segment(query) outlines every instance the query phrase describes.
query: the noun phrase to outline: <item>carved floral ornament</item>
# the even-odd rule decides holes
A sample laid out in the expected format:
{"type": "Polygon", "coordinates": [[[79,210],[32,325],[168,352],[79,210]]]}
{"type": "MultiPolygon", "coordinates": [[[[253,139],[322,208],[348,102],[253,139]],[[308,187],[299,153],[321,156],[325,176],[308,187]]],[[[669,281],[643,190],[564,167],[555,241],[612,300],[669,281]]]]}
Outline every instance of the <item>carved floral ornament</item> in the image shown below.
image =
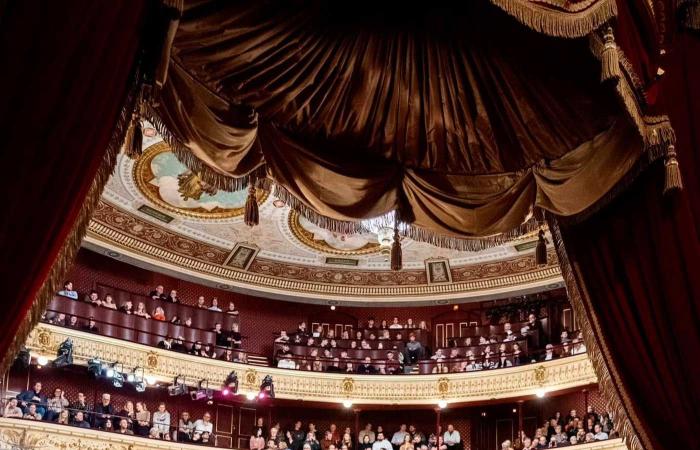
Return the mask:
{"type": "Polygon", "coordinates": [[[409,405],[434,404],[437,400],[468,402],[511,398],[532,395],[543,389],[547,392],[586,386],[598,382],[592,365],[586,354],[544,362],[535,367],[523,366],[487,371],[434,375],[369,376],[359,375],[348,377],[341,374],[320,373],[274,368],[255,368],[248,365],[208,359],[156,349],[144,345],[86,333],[81,331],[42,324],[30,334],[26,346],[32,352],[41,351],[40,337],[50,332],[55,341],[62,341],[69,337],[74,341],[74,364],[86,366],[88,360],[95,356],[134,367],[157,361],[154,365],[146,365],[146,374],[162,381],[168,381],[181,374],[188,380],[208,380],[211,385],[220,385],[233,370],[239,375],[245,390],[256,391],[259,386],[261,372],[274,378],[276,398],[282,398],[334,403],[339,403],[351,398],[353,402],[367,404],[402,404],[409,405]]]}

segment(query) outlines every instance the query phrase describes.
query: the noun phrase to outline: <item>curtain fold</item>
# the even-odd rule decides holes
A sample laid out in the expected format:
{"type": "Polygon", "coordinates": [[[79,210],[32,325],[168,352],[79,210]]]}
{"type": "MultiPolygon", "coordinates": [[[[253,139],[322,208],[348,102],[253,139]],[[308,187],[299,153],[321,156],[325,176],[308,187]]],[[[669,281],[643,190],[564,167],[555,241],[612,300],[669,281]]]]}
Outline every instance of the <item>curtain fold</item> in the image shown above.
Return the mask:
{"type": "Polygon", "coordinates": [[[72,0],[66,2],[12,1],[3,3],[0,9],[0,67],[0,122],[2,126],[3,150],[0,154],[0,165],[6,172],[4,212],[0,221],[0,276],[4,287],[0,323],[0,344],[3,360],[0,372],[4,371],[42,312],[46,301],[58,286],[79,245],[88,222],[92,205],[97,201],[114,163],[132,110],[124,106],[133,90],[134,72],[138,63],[145,20],[154,3],[146,2],[112,3],[72,0]]]}

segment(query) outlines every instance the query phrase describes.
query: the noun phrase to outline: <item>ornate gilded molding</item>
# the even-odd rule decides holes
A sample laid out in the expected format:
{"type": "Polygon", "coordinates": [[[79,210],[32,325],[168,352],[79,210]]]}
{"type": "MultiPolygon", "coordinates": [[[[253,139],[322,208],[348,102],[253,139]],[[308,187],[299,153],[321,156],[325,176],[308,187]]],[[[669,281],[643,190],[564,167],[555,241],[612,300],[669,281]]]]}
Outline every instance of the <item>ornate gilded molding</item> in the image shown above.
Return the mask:
{"type": "MultiPolygon", "coordinates": [[[[287,267],[279,262],[256,258],[247,271],[224,266],[225,258],[229,251],[209,246],[200,242],[190,241],[179,243],[176,249],[167,248],[159,242],[154,244],[144,237],[136,237],[121,229],[115,224],[109,225],[100,220],[92,219],[86,241],[104,249],[124,254],[149,264],[220,284],[229,285],[292,298],[296,297],[341,300],[345,303],[362,302],[377,300],[386,302],[429,301],[442,299],[469,298],[510,295],[529,290],[536,290],[561,283],[561,275],[554,252],[550,252],[550,265],[540,267],[534,264],[534,255],[523,255],[512,259],[452,268],[452,283],[426,284],[417,281],[424,277],[423,271],[418,271],[413,282],[410,271],[365,273],[358,270],[341,270],[301,266],[287,267]],[[308,272],[306,279],[300,276],[308,272]],[[398,276],[406,279],[395,280],[398,276]]],[[[158,230],[146,234],[156,236],[161,240],[167,240],[164,235],[168,231],[158,230]]],[[[142,229],[147,225],[134,223],[134,227],[142,229]]]]}
{"type": "Polygon", "coordinates": [[[201,445],[189,445],[176,442],[163,441],[89,429],[65,426],[52,423],[13,419],[0,418],[0,450],[31,449],[69,449],[92,450],[156,450],[201,449],[201,445]]]}
{"type": "MultiPolygon", "coordinates": [[[[262,378],[268,374],[273,375],[276,397],[288,399],[338,403],[348,399],[357,404],[402,404],[409,405],[432,404],[439,400],[463,403],[535,395],[539,390],[554,391],[589,385],[598,382],[591,363],[586,354],[541,363],[536,368],[530,365],[487,371],[435,375],[385,376],[334,374],[259,367],[208,359],[156,349],[139,344],[86,333],[76,330],[42,324],[31,333],[26,347],[35,354],[42,352],[39,336],[50,332],[51,347],[70,337],[73,339],[75,364],[86,365],[89,359],[96,356],[108,361],[120,362],[126,367],[148,367],[148,358],[157,353],[158,365],[148,370],[148,374],[160,380],[170,382],[176,375],[183,375],[190,381],[206,379],[213,386],[220,386],[231,371],[235,371],[242,381],[241,393],[257,392],[262,378]]],[[[45,354],[51,359],[55,354],[45,354]]]]}

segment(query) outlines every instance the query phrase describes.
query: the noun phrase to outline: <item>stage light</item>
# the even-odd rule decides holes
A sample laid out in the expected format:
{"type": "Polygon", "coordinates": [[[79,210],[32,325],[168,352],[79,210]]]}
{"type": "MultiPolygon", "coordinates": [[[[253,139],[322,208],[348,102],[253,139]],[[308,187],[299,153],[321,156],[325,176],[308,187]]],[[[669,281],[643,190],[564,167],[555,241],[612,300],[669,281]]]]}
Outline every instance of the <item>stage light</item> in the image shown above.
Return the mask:
{"type": "Polygon", "coordinates": [[[96,378],[100,376],[102,372],[102,363],[100,359],[96,358],[91,358],[93,359],[88,360],[88,372],[94,376],[96,378]]]}
{"type": "Polygon", "coordinates": [[[353,402],[350,400],[344,400],[343,402],[343,406],[346,408],[351,408],[353,406],[353,402]]]}
{"type": "Polygon", "coordinates": [[[544,389],[538,389],[536,392],[536,396],[539,398],[544,398],[546,393],[544,389]]]}
{"type": "Polygon", "coordinates": [[[185,380],[180,374],[173,379],[173,385],[168,387],[168,395],[173,396],[183,395],[187,394],[188,390],[185,384],[185,380]]]}
{"type": "Polygon", "coordinates": [[[331,304],[330,309],[334,311],[335,309],[336,311],[336,306],[334,305],[332,305],[331,304]]]}
{"type": "Polygon", "coordinates": [[[44,366],[48,364],[48,358],[42,355],[42,356],[37,357],[37,364],[40,366],[44,366]]]}
{"type": "Polygon", "coordinates": [[[111,378],[113,377],[115,372],[113,368],[108,368],[106,372],[106,376],[109,378],[111,378]]]}
{"type": "Polygon", "coordinates": [[[274,387],[272,376],[268,374],[264,378],[262,382],[260,387],[260,391],[258,397],[261,399],[268,397],[273,399],[275,398],[274,387]]]}
{"type": "Polygon", "coordinates": [[[448,404],[446,400],[439,400],[437,404],[438,404],[438,407],[442,409],[447,407],[447,403],[448,404]]]}
{"type": "Polygon", "coordinates": [[[53,367],[63,367],[68,366],[73,364],[73,343],[71,338],[67,338],[57,349],[57,356],[54,360],[52,364],[53,367]]]}
{"type": "Polygon", "coordinates": [[[203,379],[198,382],[198,389],[190,393],[191,398],[196,401],[201,400],[206,398],[211,401],[213,397],[213,390],[209,389],[208,384],[208,380],[203,379]]]}
{"type": "Polygon", "coordinates": [[[246,392],[246,397],[248,400],[252,400],[255,399],[256,395],[254,392],[248,392],[247,394],[246,392]]]}
{"type": "Polygon", "coordinates": [[[129,373],[127,376],[127,380],[129,383],[133,383],[135,379],[134,375],[133,373],[129,373]]]}
{"type": "Polygon", "coordinates": [[[224,381],[223,387],[223,391],[222,391],[224,395],[235,394],[238,392],[238,381],[236,372],[232,371],[227,377],[224,381]]]}
{"type": "Polygon", "coordinates": [[[148,376],[146,376],[145,379],[148,385],[151,386],[155,385],[156,382],[156,378],[154,376],[150,375],[148,376]]]}

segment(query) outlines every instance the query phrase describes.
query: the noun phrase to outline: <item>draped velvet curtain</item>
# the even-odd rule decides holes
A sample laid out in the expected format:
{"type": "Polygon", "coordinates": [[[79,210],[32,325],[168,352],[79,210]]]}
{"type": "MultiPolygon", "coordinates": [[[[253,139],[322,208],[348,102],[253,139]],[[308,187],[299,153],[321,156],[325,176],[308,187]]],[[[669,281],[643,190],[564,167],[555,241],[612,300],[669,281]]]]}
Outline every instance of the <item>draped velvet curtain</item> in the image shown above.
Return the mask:
{"type": "Polygon", "coordinates": [[[51,1],[13,0],[0,3],[0,137],[1,141],[0,162],[4,175],[3,206],[0,222],[0,283],[3,287],[0,302],[0,351],[6,368],[44,307],[41,298],[62,283],[60,279],[78,247],[88,221],[92,205],[98,198],[114,163],[126,122],[122,112],[134,78],[149,2],[102,2],[90,0],[51,1]]]}
{"type": "Polygon", "coordinates": [[[597,343],[592,349],[606,379],[602,380],[619,399],[620,413],[629,417],[629,423],[644,448],[668,450],[697,447],[700,422],[697,407],[700,401],[700,365],[697,360],[700,350],[700,187],[697,171],[700,164],[700,34],[684,33],[668,39],[667,55],[662,64],[667,76],[650,89],[656,106],[668,112],[676,133],[679,158],[684,175],[685,190],[664,198],[658,188],[661,172],[653,167],[637,179],[630,189],[597,214],[578,224],[560,224],[562,243],[560,254],[565,272],[570,269],[569,289],[591,326],[591,339],[597,343]]]}

